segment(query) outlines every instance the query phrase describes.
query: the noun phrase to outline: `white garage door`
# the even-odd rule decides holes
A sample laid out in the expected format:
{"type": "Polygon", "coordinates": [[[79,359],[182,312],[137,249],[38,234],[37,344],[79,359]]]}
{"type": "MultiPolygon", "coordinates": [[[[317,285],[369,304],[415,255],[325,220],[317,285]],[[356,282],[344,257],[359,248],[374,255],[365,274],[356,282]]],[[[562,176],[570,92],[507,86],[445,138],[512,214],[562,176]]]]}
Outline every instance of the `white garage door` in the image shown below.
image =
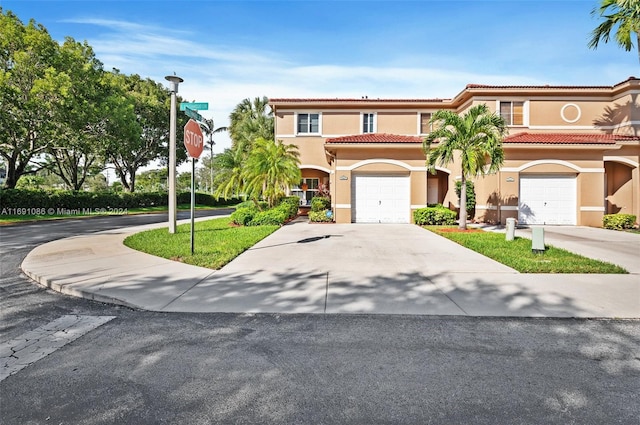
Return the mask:
{"type": "Polygon", "coordinates": [[[410,181],[409,176],[384,176],[356,175],[353,180],[352,195],[352,204],[355,208],[352,212],[352,220],[357,223],[410,223],[410,181]]]}
{"type": "Polygon", "coordinates": [[[576,225],[576,176],[540,175],[538,176],[520,176],[519,222],[525,224],[543,224],[576,225]]]}

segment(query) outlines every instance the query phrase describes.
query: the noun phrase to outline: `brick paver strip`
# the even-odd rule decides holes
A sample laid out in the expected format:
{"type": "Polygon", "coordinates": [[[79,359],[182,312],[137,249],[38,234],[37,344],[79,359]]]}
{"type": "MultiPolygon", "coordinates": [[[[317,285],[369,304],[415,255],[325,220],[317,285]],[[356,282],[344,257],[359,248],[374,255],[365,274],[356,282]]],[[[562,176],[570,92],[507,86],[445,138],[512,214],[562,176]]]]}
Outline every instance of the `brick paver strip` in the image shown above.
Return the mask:
{"type": "Polygon", "coordinates": [[[0,381],[48,355],[92,330],[115,318],[115,316],[96,316],[66,315],[23,334],[16,338],[0,344],[0,381]]]}

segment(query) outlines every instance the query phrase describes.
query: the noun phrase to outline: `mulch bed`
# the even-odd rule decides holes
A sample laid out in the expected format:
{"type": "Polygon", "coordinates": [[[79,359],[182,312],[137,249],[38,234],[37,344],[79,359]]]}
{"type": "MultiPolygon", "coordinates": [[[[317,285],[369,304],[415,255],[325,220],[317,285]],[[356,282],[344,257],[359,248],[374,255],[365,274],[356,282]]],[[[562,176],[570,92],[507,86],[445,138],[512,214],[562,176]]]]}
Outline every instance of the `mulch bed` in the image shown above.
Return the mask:
{"type": "Polygon", "coordinates": [[[483,230],[479,229],[467,229],[465,230],[457,228],[440,228],[442,229],[437,229],[438,232],[447,233],[480,233],[484,232],[483,230]]]}

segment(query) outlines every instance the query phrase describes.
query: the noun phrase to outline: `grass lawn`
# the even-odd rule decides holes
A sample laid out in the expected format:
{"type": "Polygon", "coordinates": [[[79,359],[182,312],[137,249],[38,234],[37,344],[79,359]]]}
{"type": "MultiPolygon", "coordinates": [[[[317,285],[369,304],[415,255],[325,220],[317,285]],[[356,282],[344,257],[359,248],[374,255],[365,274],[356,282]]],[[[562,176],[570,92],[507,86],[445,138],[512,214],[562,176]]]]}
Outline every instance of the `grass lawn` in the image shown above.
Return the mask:
{"type": "Polygon", "coordinates": [[[546,245],[547,249],[544,254],[536,254],[531,251],[531,239],[517,237],[512,241],[505,241],[505,233],[486,232],[479,230],[464,232],[451,231],[452,227],[434,226],[424,226],[429,230],[516,270],[522,273],[547,273],[608,274],[612,273],[623,274],[629,273],[624,269],[615,265],[577,255],[565,250],[546,245]]]}
{"type": "Polygon", "coordinates": [[[147,231],[128,236],[123,243],[130,248],[161,257],[203,267],[214,269],[219,269],[243,252],[279,228],[279,226],[262,226],[232,227],[230,217],[221,218],[196,222],[194,236],[194,256],[191,255],[190,234],[190,223],[178,226],[175,234],[169,234],[166,227],[147,231]]]}
{"type": "MultiPolygon", "coordinates": [[[[129,215],[151,213],[161,213],[169,211],[167,206],[158,206],[156,207],[134,208],[120,209],[116,209],[112,211],[106,211],[102,212],[98,211],[87,214],[80,213],[76,214],[56,214],[34,215],[0,215],[0,224],[8,224],[29,221],[54,220],[58,219],[87,217],[96,216],[119,215],[129,215]]],[[[200,210],[215,209],[232,208],[235,206],[220,206],[214,207],[203,205],[196,205],[195,209],[200,210]]],[[[190,204],[179,204],[177,207],[178,210],[190,210],[190,204]]]]}

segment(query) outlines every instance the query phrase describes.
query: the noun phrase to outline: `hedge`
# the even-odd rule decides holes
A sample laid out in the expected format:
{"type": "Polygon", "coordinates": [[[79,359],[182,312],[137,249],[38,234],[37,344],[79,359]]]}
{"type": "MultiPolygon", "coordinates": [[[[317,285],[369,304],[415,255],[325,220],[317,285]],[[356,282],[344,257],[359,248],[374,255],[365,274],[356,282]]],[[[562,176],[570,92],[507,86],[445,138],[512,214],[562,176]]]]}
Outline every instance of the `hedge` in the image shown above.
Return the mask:
{"type": "MultiPolygon", "coordinates": [[[[5,208],[61,208],[65,209],[126,208],[141,208],[168,205],[168,194],[161,192],[138,192],[130,193],[126,192],[120,193],[72,191],[56,191],[50,192],[42,190],[8,189],[2,189],[0,193],[0,207],[5,208]]],[[[195,193],[196,204],[210,206],[218,206],[233,205],[237,203],[238,199],[218,199],[206,193],[195,193]]],[[[182,192],[177,194],[177,204],[189,204],[191,199],[191,192],[182,192]]]]}
{"type": "Polygon", "coordinates": [[[329,210],[322,210],[320,211],[311,211],[308,213],[309,219],[312,222],[332,222],[334,218],[330,215],[328,215],[329,210]]]}
{"type": "Polygon", "coordinates": [[[607,229],[619,230],[630,229],[634,227],[636,220],[637,216],[630,214],[609,214],[603,216],[603,227],[607,229]]]}
{"type": "Polygon", "coordinates": [[[428,207],[419,209],[414,212],[414,222],[418,225],[452,225],[456,223],[456,212],[448,209],[442,206],[436,206],[434,207],[428,207]]]}
{"type": "Polygon", "coordinates": [[[316,212],[321,212],[321,211],[330,209],[331,205],[331,203],[330,198],[326,197],[320,197],[316,196],[318,197],[313,197],[311,203],[311,211],[316,212]]]}
{"type": "MultiPolygon", "coordinates": [[[[240,204],[234,213],[231,214],[231,218],[234,223],[238,225],[248,226],[271,225],[283,225],[287,220],[296,216],[298,211],[299,197],[287,197],[282,199],[279,205],[273,208],[260,211],[253,201],[247,201],[240,204]]],[[[260,208],[264,207],[260,201],[260,208]]]]}

